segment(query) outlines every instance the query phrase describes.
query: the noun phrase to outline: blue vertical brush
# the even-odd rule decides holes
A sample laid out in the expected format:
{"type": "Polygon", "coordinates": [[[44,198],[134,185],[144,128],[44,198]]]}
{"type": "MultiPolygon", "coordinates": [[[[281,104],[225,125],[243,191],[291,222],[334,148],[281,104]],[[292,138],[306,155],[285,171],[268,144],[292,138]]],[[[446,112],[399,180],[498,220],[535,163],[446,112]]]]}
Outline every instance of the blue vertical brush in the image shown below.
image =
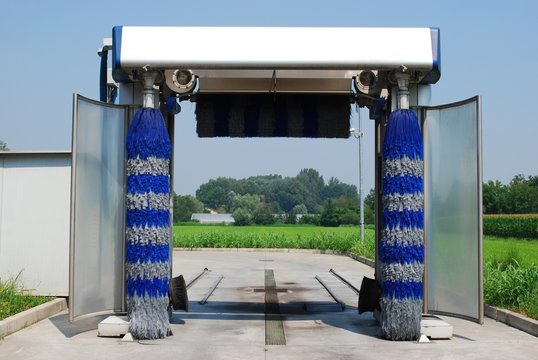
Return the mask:
{"type": "Polygon", "coordinates": [[[420,338],[420,326],[423,303],[423,290],[424,254],[423,231],[424,216],[423,207],[423,143],[417,115],[410,109],[400,109],[393,112],[389,117],[383,144],[383,199],[382,228],[379,252],[381,267],[382,295],[381,302],[381,328],[382,336],[391,340],[414,340],[420,338]]]}
{"type": "Polygon", "coordinates": [[[127,165],[126,222],[126,252],[125,265],[127,310],[130,323],[129,331],[135,339],[156,339],[171,335],[168,311],[169,300],[168,289],[170,270],[170,214],[169,210],[170,186],[169,165],[171,154],[171,145],[163,116],[158,109],[144,108],[137,111],[129,128],[126,141],[127,165]]]}

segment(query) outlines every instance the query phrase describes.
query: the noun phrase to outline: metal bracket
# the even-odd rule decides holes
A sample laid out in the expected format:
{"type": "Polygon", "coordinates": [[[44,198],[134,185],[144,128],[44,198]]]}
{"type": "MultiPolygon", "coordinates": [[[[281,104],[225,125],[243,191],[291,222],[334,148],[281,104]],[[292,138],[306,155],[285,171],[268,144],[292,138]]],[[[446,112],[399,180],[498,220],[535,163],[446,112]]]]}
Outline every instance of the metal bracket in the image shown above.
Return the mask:
{"type": "Polygon", "coordinates": [[[395,77],[397,81],[399,90],[398,95],[398,109],[409,109],[409,88],[410,74],[403,72],[408,69],[402,64],[402,72],[396,73],[395,77]]]}
{"type": "Polygon", "coordinates": [[[142,92],[143,96],[143,108],[156,108],[155,94],[156,92],[153,87],[158,76],[158,72],[151,70],[148,64],[142,68],[144,72],[140,75],[143,88],[142,92]]]}

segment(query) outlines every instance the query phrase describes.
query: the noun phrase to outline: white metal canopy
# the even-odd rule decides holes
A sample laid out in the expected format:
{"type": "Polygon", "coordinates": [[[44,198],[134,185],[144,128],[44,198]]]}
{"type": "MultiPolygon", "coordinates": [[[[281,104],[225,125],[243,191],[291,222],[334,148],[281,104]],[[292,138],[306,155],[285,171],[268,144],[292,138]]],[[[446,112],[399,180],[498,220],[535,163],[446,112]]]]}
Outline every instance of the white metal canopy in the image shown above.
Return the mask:
{"type": "Polygon", "coordinates": [[[411,28],[261,27],[159,27],[115,26],[113,30],[113,75],[117,82],[129,82],[131,71],[146,68],[162,70],[171,69],[190,69],[201,79],[238,78],[270,78],[337,79],[348,79],[356,75],[358,70],[369,70],[388,71],[406,69],[412,72],[419,72],[419,81],[423,84],[436,83],[440,76],[440,61],[439,30],[434,28],[411,28]],[[235,70],[234,74],[230,76],[230,70],[235,70]]]}
{"type": "Polygon", "coordinates": [[[121,44],[117,49],[120,56],[116,60],[121,68],[139,68],[148,64],[157,68],[189,67],[196,68],[255,68],[300,69],[323,68],[337,69],[360,68],[396,68],[402,65],[418,70],[432,70],[436,56],[432,42],[432,28],[346,28],[282,27],[149,27],[125,26],[113,28],[115,44],[121,44]]]}

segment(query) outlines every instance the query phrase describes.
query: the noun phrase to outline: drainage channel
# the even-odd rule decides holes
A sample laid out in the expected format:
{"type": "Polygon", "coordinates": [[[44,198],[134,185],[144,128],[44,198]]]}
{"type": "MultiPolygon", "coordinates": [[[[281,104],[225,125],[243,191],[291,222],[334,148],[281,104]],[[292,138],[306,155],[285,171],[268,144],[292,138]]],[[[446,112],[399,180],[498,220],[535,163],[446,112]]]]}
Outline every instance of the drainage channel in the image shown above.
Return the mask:
{"type": "Polygon", "coordinates": [[[265,345],[286,345],[286,340],[279,305],[276,285],[273,269],[266,269],[265,272],[265,345]]]}

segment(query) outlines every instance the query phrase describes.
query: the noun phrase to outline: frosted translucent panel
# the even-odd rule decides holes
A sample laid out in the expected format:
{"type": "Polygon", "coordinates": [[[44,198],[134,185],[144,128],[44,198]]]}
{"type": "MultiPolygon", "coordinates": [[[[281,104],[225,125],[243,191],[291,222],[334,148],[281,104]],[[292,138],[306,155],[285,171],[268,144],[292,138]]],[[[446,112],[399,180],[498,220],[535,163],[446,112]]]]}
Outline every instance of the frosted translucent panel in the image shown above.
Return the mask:
{"type": "Polygon", "coordinates": [[[73,151],[74,161],[73,166],[73,181],[71,245],[70,308],[71,319],[81,315],[107,310],[120,310],[122,306],[123,243],[122,239],[124,219],[123,203],[124,171],[125,108],[98,103],[78,96],[75,101],[75,109],[73,151]]]}
{"type": "Polygon", "coordinates": [[[481,321],[481,220],[481,196],[480,131],[478,97],[468,101],[440,108],[430,108],[426,110],[424,127],[425,149],[425,222],[427,249],[428,310],[455,314],[481,321]]]}

